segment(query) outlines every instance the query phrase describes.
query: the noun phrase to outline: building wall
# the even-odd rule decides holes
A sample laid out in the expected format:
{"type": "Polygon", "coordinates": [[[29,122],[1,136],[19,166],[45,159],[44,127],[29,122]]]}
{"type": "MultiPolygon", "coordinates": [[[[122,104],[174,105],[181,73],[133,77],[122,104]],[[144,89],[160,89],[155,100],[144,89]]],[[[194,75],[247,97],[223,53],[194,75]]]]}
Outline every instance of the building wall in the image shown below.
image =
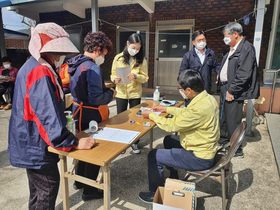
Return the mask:
{"type": "MultiPolygon", "coordinates": [[[[114,24],[124,22],[132,22],[149,21],[150,29],[149,44],[149,78],[148,87],[152,89],[154,78],[154,61],[155,39],[155,29],[156,21],[187,19],[195,19],[195,26],[194,30],[201,30],[206,31],[226,24],[230,21],[237,20],[250,13],[253,11],[255,1],[249,0],[202,0],[198,1],[182,0],[169,0],[171,1],[155,2],[155,14],[149,14],[138,4],[109,7],[103,7],[99,9],[100,19],[114,24]]],[[[70,24],[82,22],[91,19],[91,9],[86,9],[86,18],[82,19],[68,12],[44,13],[39,15],[41,22],[47,22],[52,21],[64,26],[70,24]]],[[[274,0],[270,0],[271,4],[266,6],[268,10],[265,15],[264,29],[263,31],[262,46],[260,58],[260,78],[262,81],[262,70],[265,65],[273,11],[274,0]]],[[[222,26],[220,28],[206,32],[208,48],[213,49],[219,61],[222,60],[222,51],[228,51],[228,47],[223,42],[222,26]]],[[[116,47],[116,35],[117,27],[103,22],[100,26],[100,30],[105,32],[106,34],[111,40],[116,47]]],[[[112,53],[106,56],[106,60],[102,67],[105,79],[109,79],[112,62],[117,50],[114,48],[112,53]]],[[[250,24],[244,27],[244,34],[251,43],[253,43],[253,39],[255,26],[255,18],[250,15],[250,24]]],[[[91,29],[91,22],[82,24],[84,37],[91,29]]],[[[243,20],[239,21],[243,26],[243,20]]]]}
{"type": "Polygon", "coordinates": [[[28,49],[28,47],[29,39],[25,39],[24,37],[24,39],[14,38],[5,38],[6,49],[28,49]]]}

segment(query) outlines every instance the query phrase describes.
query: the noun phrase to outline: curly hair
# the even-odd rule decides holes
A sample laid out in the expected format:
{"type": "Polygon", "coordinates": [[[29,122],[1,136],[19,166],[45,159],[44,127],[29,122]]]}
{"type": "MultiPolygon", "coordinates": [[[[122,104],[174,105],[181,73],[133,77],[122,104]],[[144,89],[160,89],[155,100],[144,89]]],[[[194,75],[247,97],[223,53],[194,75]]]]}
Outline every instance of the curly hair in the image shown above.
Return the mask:
{"type": "Polygon", "coordinates": [[[92,52],[97,51],[103,52],[105,48],[106,49],[107,49],[109,53],[112,49],[112,43],[110,39],[102,32],[98,31],[99,32],[90,32],[85,36],[83,46],[84,44],[84,51],[86,51],[90,53],[94,53],[92,52]]]}

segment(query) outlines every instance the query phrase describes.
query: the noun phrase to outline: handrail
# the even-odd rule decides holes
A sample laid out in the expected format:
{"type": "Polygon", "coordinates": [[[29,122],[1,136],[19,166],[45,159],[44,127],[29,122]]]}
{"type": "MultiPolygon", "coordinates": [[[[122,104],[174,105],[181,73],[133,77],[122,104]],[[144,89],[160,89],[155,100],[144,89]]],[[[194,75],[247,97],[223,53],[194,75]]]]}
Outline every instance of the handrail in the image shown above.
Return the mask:
{"type": "Polygon", "coordinates": [[[275,89],[276,82],[278,71],[279,73],[280,69],[276,70],[266,70],[267,73],[274,73],[273,83],[272,90],[271,98],[270,103],[269,113],[271,113],[272,109],[273,102],[275,89]]]}

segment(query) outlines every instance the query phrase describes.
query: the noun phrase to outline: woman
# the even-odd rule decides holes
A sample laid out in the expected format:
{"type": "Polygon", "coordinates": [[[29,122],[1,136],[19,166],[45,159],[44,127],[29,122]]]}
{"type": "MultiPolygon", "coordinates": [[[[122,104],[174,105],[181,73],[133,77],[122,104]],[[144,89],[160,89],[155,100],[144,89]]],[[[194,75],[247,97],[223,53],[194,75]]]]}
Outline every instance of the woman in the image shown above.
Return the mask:
{"type": "MultiPolygon", "coordinates": [[[[115,56],[112,66],[111,75],[111,81],[116,84],[116,89],[117,93],[116,97],[117,111],[118,114],[126,110],[127,110],[127,104],[131,108],[141,103],[142,89],[142,83],[147,82],[149,78],[147,72],[147,63],[143,53],[143,44],[142,39],[140,35],[134,32],[128,39],[125,47],[122,53],[115,56]],[[127,77],[132,83],[125,85],[120,85],[121,78],[117,76],[116,72],[116,68],[120,68],[130,66],[131,72],[127,77]]],[[[140,152],[137,145],[139,141],[132,145],[132,149],[134,153],[139,154],[140,152]]]]}
{"type": "MultiPolygon", "coordinates": [[[[115,96],[116,93],[114,89],[107,89],[105,86],[101,68],[99,66],[105,61],[105,55],[112,49],[112,42],[101,32],[96,32],[92,33],[88,33],[84,39],[84,54],[80,54],[73,58],[67,61],[69,67],[68,72],[70,75],[70,88],[73,99],[73,116],[76,121],[77,119],[76,126],[79,132],[89,128],[89,122],[94,120],[99,123],[109,118],[108,102],[109,104],[115,96]]],[[[77,174],[96,180],[100,167],[98,166],[79,161],[78,165],[75,169],[77,174]]],[[[97,188],[91,187],[75,181],[74,188],[78,189],[84,187],[82,198],[84,200],[89,200],[102,198],[103,193],[99,192],[97,188]]]]}

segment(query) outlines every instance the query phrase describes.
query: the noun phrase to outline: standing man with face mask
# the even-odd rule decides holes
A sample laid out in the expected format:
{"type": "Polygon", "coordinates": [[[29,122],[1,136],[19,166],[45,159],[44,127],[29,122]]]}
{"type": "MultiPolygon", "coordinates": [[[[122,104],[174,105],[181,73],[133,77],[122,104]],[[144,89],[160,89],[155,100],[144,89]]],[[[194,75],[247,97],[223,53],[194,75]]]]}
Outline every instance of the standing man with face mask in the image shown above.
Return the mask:
{"type": "MultiPolygon", "coordinates": [[[[258,98],[260,94],[260,88],[258,70],[254,46],[243,37],[243,31],[242,27],[239,23],[233,22],[225,26],[223,30],[225,44],[230,46],[230,50],[224,57],[222,61],[221,70],[219,78],[220,90],[221,88],[220,97],[220,136],[219,144],[224,144],[228,143],[234,131],[242,121],[244,100],[258,98]]],[[[234,157],[243,157],[243,151],[241,145],[234,157]]]]}
{"type": "MultiPolygon", "coordinates": [[[[218,62],[216,57],[214,51],[213,51],[207,47],[206,39],[205,35],[203,31],[197,30],[199,31],[195,31],[192,35],[192,42],[194,46],[194,47],[191,51],[187,52],[184,56],[180,67],[179,74],[183,71],[187,69],[191,69],[199,71],[202,75],[202,77],[204,81],[204,86],[205,90],[209,93],[211,92],[211,81],[212,71],[215,71],[216,74],[219,75],[220,69],[220,63],[218,62]]],[[[187,101],[186,104],[187,106],[187,101]]]]}

